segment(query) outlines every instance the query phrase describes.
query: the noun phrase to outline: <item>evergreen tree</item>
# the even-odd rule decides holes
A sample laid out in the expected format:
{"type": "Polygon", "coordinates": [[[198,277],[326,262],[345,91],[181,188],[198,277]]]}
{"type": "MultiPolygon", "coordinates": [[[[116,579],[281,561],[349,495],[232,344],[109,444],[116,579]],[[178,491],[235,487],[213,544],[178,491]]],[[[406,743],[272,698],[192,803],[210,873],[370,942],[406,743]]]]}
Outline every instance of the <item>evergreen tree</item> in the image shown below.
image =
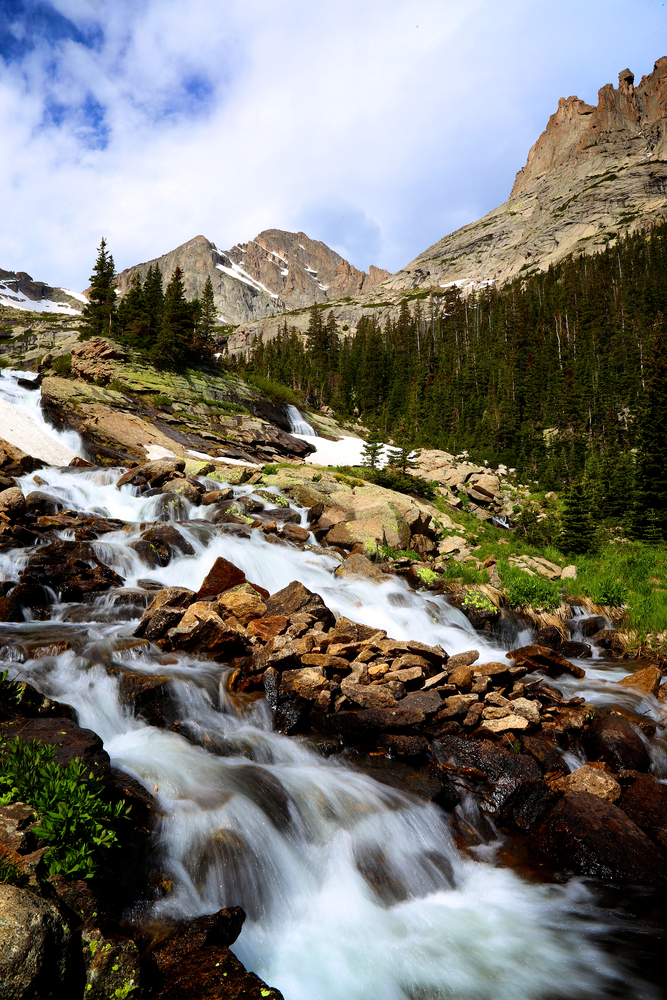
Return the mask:
{"type": "Polygon", "coordinates": [[[209,275],[206,280],[201,300],[201,305],[197,328],[198,335],[202,341],[209,342],[212,340],[213,332],[217,319],[217,310],[215,304],[213,286],[209,275]]]}
{"type": "Polygon", "coordinates": [[[665,429],[667,418],[667,364],[665,339],[660,330],[655,337],[652,351],[647,366],[647,376],[645,396],[639,417],[638,449],[633,519],[633,534],[638,537],[646,537],[649,529],[649,511],[652,517],[650,529],[653,534],[657,532],[663,537],[667,531],[667,436],[665,429]]]}
{"type": "Polygon", "coordinates": [[[89,300],[83,311],[85,323],[84,332],[86,336],[112,336],[116,309],[116,295],[113,281],[115,274],[115,269],[113,257],[108,251],[106,241],[103,237],[98,248],[97,256],[90,280],[89,300]]]}
{"type": "Polygon", "coordinates": [[[144,294],[148,325],[146,341],[143,346],[147,349],[155,347],[161,327],[164,308],[164,295],[162,274],[157,264],[148,268],[144,284],[144,294]]]}
{"type": "Polygon", "coordinates": [[[564,553],[583,554],[590,551],[594,547],[595,531],[595,525],[591,515],[589,500],[584,485],[576,482],[567,492],[565,499],[565,506],[562,518],[562,529],[557,541],[558,546],[564,553]]]}
{"type": "Polygon", "coordinates": [[[172,361],[181,364],[186,361],[190,353],[193,331],[192,309],[185,297],[182,270],[177,266],[165,291],[162,321],[155,349],[155,357],[161,361],[172,361]]]}
{"type": "Polygon", "coordinates": [[[376,427],[371,427],[365,444],[362,450],[362,465],[374,470],[377,466],[382,457],[383,445],[380,439],[376,427]]]}
{"type": "Polygon", "coordinates": [[[118,337],[123,342],[134,348],[145,349],[148,331],[148,317],[144,289],[140,274],[136,273],[130,289],[121,300],[117,312],[118,337]]]}
{"type": "Polygon", "coordinates": [[[413,445],[412,441],[407,432],[405,425],[402,425],[396,437],[396,447],[388,450],[388,460],[389,464],[399,467],[404,476],[409,468],[414,468],[420,455],[420,451],[415,451],[413,445]]]}

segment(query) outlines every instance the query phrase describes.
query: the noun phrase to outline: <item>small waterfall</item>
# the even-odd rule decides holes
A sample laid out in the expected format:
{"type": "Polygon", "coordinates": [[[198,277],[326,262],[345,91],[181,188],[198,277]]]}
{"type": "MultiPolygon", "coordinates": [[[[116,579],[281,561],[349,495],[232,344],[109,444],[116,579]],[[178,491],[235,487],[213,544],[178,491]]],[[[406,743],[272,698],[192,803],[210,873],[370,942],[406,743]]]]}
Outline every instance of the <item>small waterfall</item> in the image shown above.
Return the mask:
{"type": "Polygon", "coordinates": [[[317,436],[316,430],[305,420],[303,416],[297,408],[290,404],[285,404],[285,411],[290,424],[290,433],[303,436],[317,436]]]}

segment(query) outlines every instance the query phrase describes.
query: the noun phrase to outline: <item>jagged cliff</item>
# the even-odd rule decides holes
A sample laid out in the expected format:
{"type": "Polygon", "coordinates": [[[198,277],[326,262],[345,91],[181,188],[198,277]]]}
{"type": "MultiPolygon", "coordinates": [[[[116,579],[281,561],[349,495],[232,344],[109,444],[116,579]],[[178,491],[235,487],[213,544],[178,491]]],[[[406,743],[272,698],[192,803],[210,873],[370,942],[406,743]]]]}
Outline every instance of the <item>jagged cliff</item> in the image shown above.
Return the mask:
{"type": "Polygon", "coordinates": [[[40,281],[36,281],[27,273],[22,271],[18,272],[0,269],[0,306],[7,306],[25,311],[46,312],[73,315],[81,312],[84,302],[82,296],[69,290],[52,286],[40,281]]]}
{"type": "Polygon", "coordinates": [[[371,266],[368,273],[360,271],[320,241],[311,240],[306,234],[269,229],[247,243],[240,243],[225,251],[220,250],[210,241],[200,235],[161,257],[124,270],[117,276],[117,287],[121,293],[127,291],[138,272],[143,278],[151,265],[159,265],[166,282],[178,265],[183,272],[187,298],[202,294],[207,276],[211,278],[217,308],[223,321],[229,325],[260,319],[328,300],[359,295],[371,286],[389,277],[389,272],[371,266]]]}
{"type": "Polygon", "coordinates": [[[633,73],[627,69],[620,73],[618,89],[609,84],[601,88],[597,106],[589,105],[575,96],[561,99],[547,126],[529,152],[526,164],[518,173],[508,200],[483,218],[440,240],[383,284],[385,294],[426,285],[493,281],[502,282],[522,272],[542,269],[572,252],[591,252],[606,245],[615,235],[650,223],[667,214],[667,56],[656,61],[653,71],[635,87],[633,73]]]}

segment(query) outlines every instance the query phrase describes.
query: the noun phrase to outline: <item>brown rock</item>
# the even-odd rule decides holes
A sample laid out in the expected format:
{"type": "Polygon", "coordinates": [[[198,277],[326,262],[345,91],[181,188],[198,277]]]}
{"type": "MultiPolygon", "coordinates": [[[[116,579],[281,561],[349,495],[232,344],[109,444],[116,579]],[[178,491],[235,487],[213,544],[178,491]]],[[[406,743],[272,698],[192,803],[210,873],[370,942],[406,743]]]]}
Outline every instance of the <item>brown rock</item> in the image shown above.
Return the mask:
{"type": "Polygon", "coordinates": [[[63,717],[55,718],[20,718],[7,720],[0,722],[0,733],[10,740],[18,737],[22,740],[34,740],[55,747],[54,761],[64,767],[72,760],[78,757],[99,777],[104,777],[109,771],[109,757],[99,736],[90,730],[79,727],[73,720],[63,717]]]}
{"type": "Polygon", "coordinates": [[[325,627],[333,627],[335,623],[334,615],[328,609],[319,595],[308,590],[304,585],[297,581],[293,581],[286,587],[271,596],[266,602],[266,616],[283,615],[289,617],[298,613],[306,613],[312,616],[325,627]]]}
{"type": "Polygon", "coordinates": [[[195,599],[195,593],[187,588],[173,587],[175,588],[165,588],[157,593],[153,600],[144,613],[134,635],[138,637],[143,637],[151,620],[162,607],[167,606],[184,611],[195,599]]]}
{"type": "Polygon", "coordinates": [[[478,696],[474,694],[464,694],[462,695],[454,695],[444,699],[444,704],[439,713],[439,718],[445,719],[459,717],[466,715],[471,705],[478,701],[478,696]]]}
{"type": "Polygon", "coordinates": [[[274,616],[266,616],[251,620],[247,626],[248,634],[257,636],[265,642],[272,637],[280,635],[286,630],[289,624],[289,618],[282,615],[276,615],[274,616]]]}
{"type": "Polygon", "coordinates": [[[26,500],[21,489],[17,487],[11,487],[0,492],[0,511],[4,511],[12,521],[24,516],[27,510],[26,500]]]}
{"type": "Polygon", "coordinates": [[[348,672],[350,669],[350,664],[347,659],[339,656],[328,654],[320,654],[308,652],[301,656],[301,662],[306,666],[311,666],[334,672],[348,672]]]}
{"type": "Polygon", "coordinates": [[[308,541],[310,534],[308,530],[296,524],[287,523],[284,524],[279,533],[280,537],[297,544],[300,544],[308,541]]]}
{"type": "Polygon", "coordinates": [[[384,709],[396,706],[396,699],[386,686],[362,685],[356,681],[357,673],[344,678],[341,682],[341,692],[351,701],[365,709],[384,709]]]}
{"type": "Polygon", "coordinates": [[[422,710],[414,708],[403,708],[402,703],[395,703],[393,708],[372,709],[356,711],[341,711],[325,717],[322,724],[325,731],[338,734],[348,738],[361,737],[381,731],[409,729],[420,724],[425,721],[425,714],[422,710]]]}
{"type": "Polygon", "coordinates": [[[72,932],[51,900],[43,899],[31,892],[12,885],[2,884],[0,888],[0,997],[4,1000],[55,1000],[68,994],[74,969],[72,932]]]}
{"type": "Polygon", "coordinates": [[[195,653],[203,653],[215,659],[228,659],[245,652],[245,640],[242,626],[231,618],[224,622],[208,602],[198,601],[191,605],[184,614],[177,628],[172,629],[166,634],[173,647],[195,653]]]}
{"type": "Polygon", "coordinates": [[[655,885],[667,884],[667,859],[663,853],[621,809],[599,797],[586,792],[568,792],[546,815],[532,834],[531,844],[549,863],[567,871],[614,881],[655,885]]]}
{"type": "Polygon", "coordinates": [[[557,652],[547,647],[536,644],[531,644],[506,653],[507,658],[520,663],[526,663],[530,669],[535,666],[544,669],[551,676],[555,677],[567,672],[578,678],[585,677],[585,670],[571,663],[557,652]]]}
{"type": "Polygon", "coordinates": [[[450,671],[460,666],[467,666],[471,665],[477,661],[479,657],[479,652],[476,650],[470,650],[449,656],[448,662],[448,668],[450,671]]]}
{"type": "Polygon", "coordinates": [[[552,782],[552,787],[563,792],[586,792],[613,803],[621,796],[621,786],[612,776],[590,765],[584,765],[571,773],[552,782]]]}
{"type": "Polygon", "coordinates": [[[386,578],[379,567],[361,553],[352,553],[339,565],[335,572],[336,576],[345,578],[354,577],[366,577],[379,582],[384,582],[386,578]]]}
{"type": "Polygon", "coordinates": [[[280,694],[295,694],[309,700],[314,700],[320,692],[329,688],[329,683],[325,676],[312,667],[305,667],[297,670],[287,670],[282,673],[280,689],[280,694]]]}
{"type": "Polygon", "coordinates": [[[245,582],[245,574],[232,563],[222,557],[218,557],[203,582],[196,596],[197,602],[207,597],[218,595],[245,582]]]}
{"type": "Polygon", "coordinates": [[[442,699],[438,691],[416,691],[407,694],[401,701],[401,706],[407,710],[416,709],[424,712],[426,716],[433,715],[441,710],[443,706],[442,699]]]}
{"type": "Polygon", "coordinates": [[[501,733],[511,731],[519,731],[528,728],[529,724],[527,718],[511,713],[500,718],[485,719],[480,726],[480,731],[491,733],[501,733]]]}
{"type": "Polygon", "coordinates": [[[626,814],[646,833],[663,848],[667,848],[667,786],[658,782],[650,775],[637,774],[634,781],[624,788],[620,805],[626,814]]]}
{"type": "Polygon", "coordinates": [[[0,845],[5,850],[22,854],[28,853],[36,849],[37,845],[36,837],[32,832],[32,828],[36,823],[37,817],[33,808],[21,802],[0,806],[0,845]]]}
{"type": "Polygon", "coordinates": [[[236,618],[242,625],[247,626],[251,620],[263,618],[266,611],[266,606],[254,589],[246,584],[223,593],[216,603],[219,612],[226,617],[230,615],[236,618]]]}
{"type": "Polygon", "coordinates": [[[17,447],[0,438],[0,472],[6,477],[19,477],[25,474],[40,468],[45,464],[42,461],[27,454],[17,447]]]}
{"type": "Polygon", "coordinates": [[[463,665],[459,665],[449,672],[449,683],[453,684],[462,691],[469,691],[472,685],[473,671],[471,666],[463,665]]]}
{"type": "Polygon", "coordinates": [[[587,755],[592,760],[606,761],[616,772],[626,769],[630,769],[645,772],[649,770],[650,759],[644,744],[632,727],[622,716],[611,714],[597,721],[583,733],[582,742],[587,755]]]}
{"type": "MultiPolygon", "coordinates": [[[[618,683],[634,687],[657,697],[662,677],[662,671],[658,668],[654,666],[648,666],[629,675],[624,678],[618,683]]],[[[2,495],[0,493],[0,501],[2,495]]]]}

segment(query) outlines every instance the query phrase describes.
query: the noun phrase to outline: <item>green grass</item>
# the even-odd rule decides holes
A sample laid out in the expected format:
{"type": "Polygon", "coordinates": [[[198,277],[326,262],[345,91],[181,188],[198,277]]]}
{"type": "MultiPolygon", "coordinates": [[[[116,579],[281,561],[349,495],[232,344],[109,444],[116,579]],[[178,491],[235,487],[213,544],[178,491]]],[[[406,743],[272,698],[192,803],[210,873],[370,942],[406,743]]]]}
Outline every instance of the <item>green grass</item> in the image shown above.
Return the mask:
{"type": "Polygon", "coordinates": [[[538,576],[532,576],[515,567],[511,566],[507,559],[501,559],[498,565],[498,571],[510,606],[514,608],[530,607],[543,610],[553,610],[563,602],[559,586],[549,581],[546,577],[538,576]]]}
{"type": "Polygon", "coordinates": [[[291,388],[275,382],[256,374],[251,374],[246,377],[248,382],[275,403],[280,404],[290,404],[301,408],[304,405],[291,388]]]}

